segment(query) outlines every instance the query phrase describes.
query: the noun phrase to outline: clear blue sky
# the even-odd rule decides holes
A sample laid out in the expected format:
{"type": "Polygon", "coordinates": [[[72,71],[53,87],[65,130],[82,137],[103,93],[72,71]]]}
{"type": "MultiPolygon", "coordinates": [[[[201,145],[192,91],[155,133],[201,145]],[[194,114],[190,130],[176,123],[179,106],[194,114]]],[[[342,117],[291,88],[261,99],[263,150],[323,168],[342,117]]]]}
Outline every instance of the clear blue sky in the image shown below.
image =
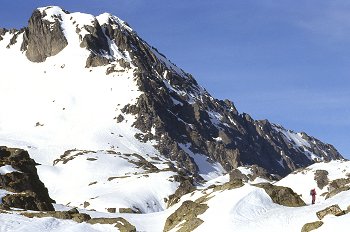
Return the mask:
{"type": "Polygon", "coordinates": [[[96,15],[105,12],[111,13],[126,21],[150,44],[154,46],[182,69],[194,75],[198,82],[216,98],[233,100],[239,111],[249,113],[256,119],[266,119],[297,131],[303,131],[335,146],[345,157],[350,158],[350,146],[349,142],[350,126],[350,0],[224,0],[220,1],[204,0],[178,0],[174,1],[160,0],[71,0],[67,1],[13,0],[2,0],[0,11],[0,27],[11,28],[19,28],[27,25],[27,21],[34,9],[39,6],[58,5],[72,12],[79,11],[96,15]]]}

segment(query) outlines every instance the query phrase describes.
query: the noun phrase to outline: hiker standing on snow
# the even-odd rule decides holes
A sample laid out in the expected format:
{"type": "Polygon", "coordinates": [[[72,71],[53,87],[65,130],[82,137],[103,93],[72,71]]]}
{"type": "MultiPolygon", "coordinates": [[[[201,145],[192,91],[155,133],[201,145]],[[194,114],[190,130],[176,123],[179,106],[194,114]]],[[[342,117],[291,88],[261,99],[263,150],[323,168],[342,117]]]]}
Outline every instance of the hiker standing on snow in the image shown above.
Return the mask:
{"type": "Polygon", "coordinates": [[[312,204],[315,204],[316,193],[315,188],[310,191],[310,195],[312,196],[312,204]]]}

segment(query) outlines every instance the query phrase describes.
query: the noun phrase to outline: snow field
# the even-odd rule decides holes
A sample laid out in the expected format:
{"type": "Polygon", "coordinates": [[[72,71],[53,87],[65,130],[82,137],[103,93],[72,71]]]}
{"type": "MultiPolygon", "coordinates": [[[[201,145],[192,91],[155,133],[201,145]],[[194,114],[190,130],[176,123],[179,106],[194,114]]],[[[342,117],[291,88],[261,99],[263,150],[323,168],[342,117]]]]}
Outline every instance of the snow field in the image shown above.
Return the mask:
{"type": "Polygon", "coordinates": [[[328,176],[329,182],[336,179],[343,178],[347,178],[347,174],[350,173],[350,162],[346,161],[333,161],[326,163],[316,163],[308,167],[305,171],[299,172],[294,172],[290,174],[286,177],[279,181],[274,184],[276,185],[283,186],[292,188],[294,192],[299,193],[306,204],[311,204],[310,190],[314,188],[316,189],[316,203],[320,203],[325,200],[325,196],[320,196],[324,193],[329,191],[326,185],[323,189],[318,188],[316,181],[314,179],[316,170],[325,170],[329,172],[328,176]]]}

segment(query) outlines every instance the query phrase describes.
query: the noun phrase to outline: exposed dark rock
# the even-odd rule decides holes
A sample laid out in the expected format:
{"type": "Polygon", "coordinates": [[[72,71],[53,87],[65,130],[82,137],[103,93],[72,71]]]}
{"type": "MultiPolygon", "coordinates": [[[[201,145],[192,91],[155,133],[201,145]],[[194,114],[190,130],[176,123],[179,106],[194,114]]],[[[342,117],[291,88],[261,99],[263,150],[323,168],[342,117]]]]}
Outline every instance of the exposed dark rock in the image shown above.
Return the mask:
{"type": "Polygon", "coordinates": [[[231,181],[224,184],[223,185],[213,186],[214,187],[214,191],[217,191],[230,190],[242,187],[244,185],[242,181],[243,180],[237,179],[233,179],[235,180],[231,180],[231,181]]]}
{"type": "Polygon", "coordinates": [[[97,19],[95,19],[92,26],[88,25],[83,26],[89,33],[85,35],[81,42],[80,46],[85,48],[91,51],[95,54],[110,54],[109,45],[109,44],[105,35],[103,32],[101,27],[97,19]]]}
{"type": "Polygon", "coordinates": [[[124,120],[124,116],[120,114],[121,115],[118,115],[117,119],[117,123],[119,123],[123,121],[124,120]]]}
{"type": "Polygon", "coordinates": [[[328,191],[330,191],[326,193],[326,197],[325,198],[327,199],[336,195],[340,193],[341,192],[350,190],[350,178],[341,178],[339,179],[333,180],[330,184],[329,182],[328,191]]]}
{"type": "Polygon", "coordinates": [[[131,156],[133,156],[137,158],[138,159],[137,161],[133,160],[129,160],[129,162],[134,164],[138,166],[138,167],[148,171],[149,172],[153,173],[155,172],[159,172],[160,170],[154,165],[150,162],[148,161],[140,155],[139,155],[135,153],[131,154],[123,154],[128,157],[131,156]]]}
{"type": "Polygon", "coordinates": [[[81,150],[71,149],[73,150],[68,150],[64,152],[64,154],[59,157],[61,158],[56,159],[53,161],[53,165],[55,165],[61,162],[64,164],[65,164],[79,156],[86,155],[84,154],[91,153],[96,153],[95,151],[81,150]]]}
{"type": "Polygon", "coordinates": [[[2,35],[3,37],[6,33],[7,31],[8,33],[8,30],[4,28],[0,28],[0,41],[4,39],[3,38],[2,35]]]}
{"type": "MultiPolygon", "coordinates": [[[[14,29],[9,32],[13,34],[13,35],[11,39],[10,38],[10,42],[7,46],[7,48],[9,48],[16,43],[17,43],[17,39],[19,35],[25,31],[24,27],[23,29],[22,29],[18,31],[14,29]]],[[[1,37],[1,34],[0,36],[1,37]]],[[[0,40],[1,42],[1,39],[0,40]]]]}
{"type": "Polygon", "coordinates": [[[119,229],[120,232],[136,232],[136,227],[126,220],[127,219],[121,218],[117,218],[119,219],[116,225],[114,226],[119,229]]]}
{"type": "Polygon", "coordinates": [[[250,179],[246,176],[247,175],[242,174],[242,172],[238,169],[232,169],[234,170],[230,171],[229,175],[230,177],[230,181],[236,180],[236,179],[246,182],[250,179]]]}
{"type": "Polygon", "coordinates": [[[78,214],[79,212],[77,208],[73,208],[67,211],[69,214],[78,214]]]}
{"type": "Polygon", "coordinates": [[[107,208],[107,212],[112,213],[116,213],[116,208],[107,208]]]}
{"type": "Polygon", "coordinates": [[[305,202],[301,199],[299,195],[297,194],[291,189],[287,187],[277,186],[275,186],[269,183],[263,183],[259,184],[254,185],[256,186],[264,189],[265,191],[271,198],[274,203],[290,207],[295,207],[306,206],[305,202]]]}
{"type": "Polygon", "coordinates": [[[47,188],[44,185],[40,180],[37,173],[34,160],[30,158],[28,152],[21,149],[17,149],[4,147],[0,147],[0,166],[10,165],[19,172],[12,172],[4,175],[0,175],[0,187],[14,193],[15,194],[9,194],[3,198],[3,204],[9,207],[21,208],[31,210],[54,210],[52,204],[54,201],[49,197],[47,188]]]}
{"type": "Polygon", "coordinates": [[[166,232],[171,230],[175,227],[179,225],[181,223],[181,228],[176,231],[183,232],[192,231],[196,228],[201,224],[204,222],[201,219],[197,218],[197,216],[204,213],[208,208],[209,207],[205,204],[201,204],[191,201],[187,201],[183,202],[181,206],[172,214],[167,218],[163,231],[166,232]],[[185,221],[184,223],[181,222],[185,221]]]}
{"type": "Polygon", "coordinates": [[[301,232],[309,232],[316,229],[320,227],[324,224],[322,221],[317,221],[309,223],[308,223],[303,226],[301,230],[301,232]]]}
{"type": "Polygon", "coordinates": [[[326,195],[325,199],[331,198],[332,197],[340,193],[341,192],[350,190],[350,186],[345,186],[341,187],[334,189],[328,193],[326,195]]]}
{"type": "Polygon", "coordinates": [[[3,211],[7,211],[11,210],[11,208],[5,205],[1,204],[0,205],[0,210],[1,214],[3,211]]]}
{"type": "MultiPolygon", "coordinates": [[[[190,173],[197,173],[198,169],[195,163],[177,144],[190,144],[190,150],[196,153],[205,154],[213,161],[219,162],[228,172],[241,165],[251,165],[255,164],[267,170],[267,173],[273,173],[283,176],[300,167],[304,167],[314,163],[303,153],[307,152],[291,142],[278,130],[286,130],[282,127],[270,124],[267,120],[255,121],[247,114],[239,115],[232,103],[228,101],[218,101],[205,92],[200,95],[192,104],[188,104],[187,94],[179,95],[173,89],[184,92],[195,96],[199,94],[197,84],[188,76],[181,76],[165,67],[160,67],[156,74],[152,67],[157,67],[157,64],[162,62],[148,55],[147,48],[137,50],[144,52],[143,56],[149,58],[139,62],[148,67],[138,68],[143,71],[137,75],[139,88],[145,93],[138,98],[138,102],[134,105],[129,105],[122,109],[124,113],[136,115],[138,120],[133,125],[145,133],[156,127],[156,134],[154,138],[159,142],[156,148],[165,156],[177,161],[190,173]],[[165,85],[163,80],[159,80],[157,75],[167,70],[166,78],[173,88],[171,90],[165,85]],[[173,99],[181,103],[174,105],[173,99]],[[212,118],[219,114],[221,119],[212,118]]],[[[331,146],[325,145],[311,137],[303,134],[306,139],[324,149],[323,151],[330,151],[329,157],[325,156],[321,150],[316,148],[310,151],[326,159],[341,158],[340,154],[331,146]]]]}
{"type": "Polygon", "coordinates": [[[175,204],[180,200],[182,196],[195,190],[195,188],[192,180],[183,176],[178,175],[174,177],[174,179],[176,182],[180,182],[180,185],[174,194],[170,195],[168,200],[167,203],[167,207],[169,207],[175,204]]]}
{"type": "Polygon", "coordinates": [[[118,59],[117,62],[118,63],[120,67],[117,68],[117,65],[114,64],[107,68],[106,73],[106,75],[108,75],[115,72],[123,72],[127,69],[130,69],[131,68],[130,63],[126,61],[123,59],[118,59]]]}
{"type": "Polygon", "coordinates": [[[91,219],[90,215],[83,213],[78,213],[76,214],[72,214],[72,220],[73,220],[79,223],[86,222],[90,220],[91,219]]]}
{"type": "Polygon", "coordinates": [[[325,170],[316,170],[315,174],[314,179],[316,182],[318,187],[321,189],[327,185],[328,185],[329,182],[328,177],[328,172],[325,170]]]}
{"type": "Polygon", "coordinates": [[[139,214],[141,213],[139,209],[125,208],[119,208],[119,213],[126,213],[135,214],[139,214]]]}
{"type": "Polygon", "coordinates": [[[317,212],[316,214],[319,219],[321,220],[327,215],[332,214],[330,215],[340,216],[345,214],[346,213],[342,210],[340,208],[338,205],[334,205],[330,206],[322,210],[317,212]]]}
{"type": "Polygon", "coordinates": [[[93,67],[102,66],[109,64],[110,60],[105,57],[91,53],[87,59],[85,68],[93,67]]]}
{"type": "Polygon", "coordinates": [[[249,168],[251,172],[251,174],[246,175],[242,174],[240,170],[238,169],[234,169],[229,173],[230,177],[230,180],[239,179],[240,179],[245,182],[249,181],[247,180],[253,181],[258,177],[265,179],[266,179],[267,183],[269,181],[276,181],[281,179],[281,177],[277,175],[272,175],[265,170],[265,169],[260,167],[256,165],[251,165],[253,166],[248,166],[245,168],[249,168]]]}
{"type": "Polygon", "coordinates": [[[79,223],[86,222],[90,220],[91,219],[90,215],[84,213],[80,213],[75,209],[67,211],[62,211],[42,212],[37,213],[25,212],[20,214],[22,215],[31,218],[35,217],[42,218],[47,217],[51,217],[59,219],[63,219],[70,220],[70,219],[79,223]]]}
{"type": "Polygon", "coordinates": [[[340,188],[345,187],[350,184],[350,178],[341,178],[339,179],[333,180],[329,185],[329,190],[332,191],[340,188]]]}
{"type": "Polygon", "coordinates": [[[56,18],[54,23],[44,20],[43,17],[44,17],[39,10],[35,10],[32,15],[29,21],[29,26],[25,30],[23,37],[23,43],[21,47],[22,51],[26,50],[26,55],[29,60],[33,62],[41,62],[45,61],[47,57],[53,56],[57,54],[65,48],[68,44],[61,27],[59,18],[56,18]]]}
{"type": "Polygon", "coordinates": [[[87,222],[91,224],[117,224],[114,226],[120,230],[118,231],[125,232],[136,232],[136,227],[126,220],[123,218],[119,217],[117,218],[95,218],[91,219],[88,221],[87,222]]]}
{"type": "Polygon", "coordinates": [[[39,199],[36,194],[32,192],[27,192],[29,193],[9,194],[7,195],[2,198],[2,204],[6,207],[11,207],[37,211],[53,211],[54,209],[51,203],[49,202],[44,202],[39,199]]]}
{"type": "Polygon", "coordinates": [[[91,205],[90,204],[90,203],[86,201],[83,203],[83,207],[86,208],[91,205]]]}

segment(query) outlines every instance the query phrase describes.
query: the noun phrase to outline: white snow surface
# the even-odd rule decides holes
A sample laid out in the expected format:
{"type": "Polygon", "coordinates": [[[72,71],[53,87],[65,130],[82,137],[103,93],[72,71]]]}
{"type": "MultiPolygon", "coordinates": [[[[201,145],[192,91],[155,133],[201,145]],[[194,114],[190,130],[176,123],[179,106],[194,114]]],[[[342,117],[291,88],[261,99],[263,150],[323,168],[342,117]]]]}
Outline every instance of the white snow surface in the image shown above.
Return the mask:
{"type": "MultiPolygon", "coordinates": [[[[59,203],[84,208],[84,201],[90,204],[85,208],[101,211],[107,211],[108,208],[131,208],[146,213],[161,211],[167,208],[164,200],[177,189],[178,183],[174,182],[172,178],[176,173],[169,171],[161,171],[157,173],[151,173],[135,164],[139,159],[135,156],[103,151],[92,152],[86,151],[72,151],[68,158],[73,157],[68,162],[60,161],[53,166],[39,166],[39,172],[41,179],[49,190],[50,196],[59,203]]],[[[160,161],[153,160],[149,157],[150,161],[161,170],[168,167],[160,161]]]]}
{"type": "Polygon", "coordinates": [[[63,220],[52,218],[28,218],[20,215],[12,214],[0,214],[0,231],[3,232],[35,232],[37,231],[44,232],[97,232],[101,231],[108,232],[112,232],[117,231],[115,227],[111,225],[107,225],[97,224],[93,225],[85,223],[77,223],[71,220],[63,220]]]}
{"type": "Polygon", "coordinates": [[[212,161],[211,159],[206,156],[202,154],[192,152],[190,149],[190,144],[179,144],[180,148],[193,158],[198,166],[199,170],[199,175],[205,180],[211,180],[223,175],[227,173],[220,163],[212,161]]]}
{"type": "Polygon", "coordinates": [[[15,169],[10,165],[3,165],[5,166],[0,166],[0,175],[3,175],[14,172],[21,172],[15,169]]]}

